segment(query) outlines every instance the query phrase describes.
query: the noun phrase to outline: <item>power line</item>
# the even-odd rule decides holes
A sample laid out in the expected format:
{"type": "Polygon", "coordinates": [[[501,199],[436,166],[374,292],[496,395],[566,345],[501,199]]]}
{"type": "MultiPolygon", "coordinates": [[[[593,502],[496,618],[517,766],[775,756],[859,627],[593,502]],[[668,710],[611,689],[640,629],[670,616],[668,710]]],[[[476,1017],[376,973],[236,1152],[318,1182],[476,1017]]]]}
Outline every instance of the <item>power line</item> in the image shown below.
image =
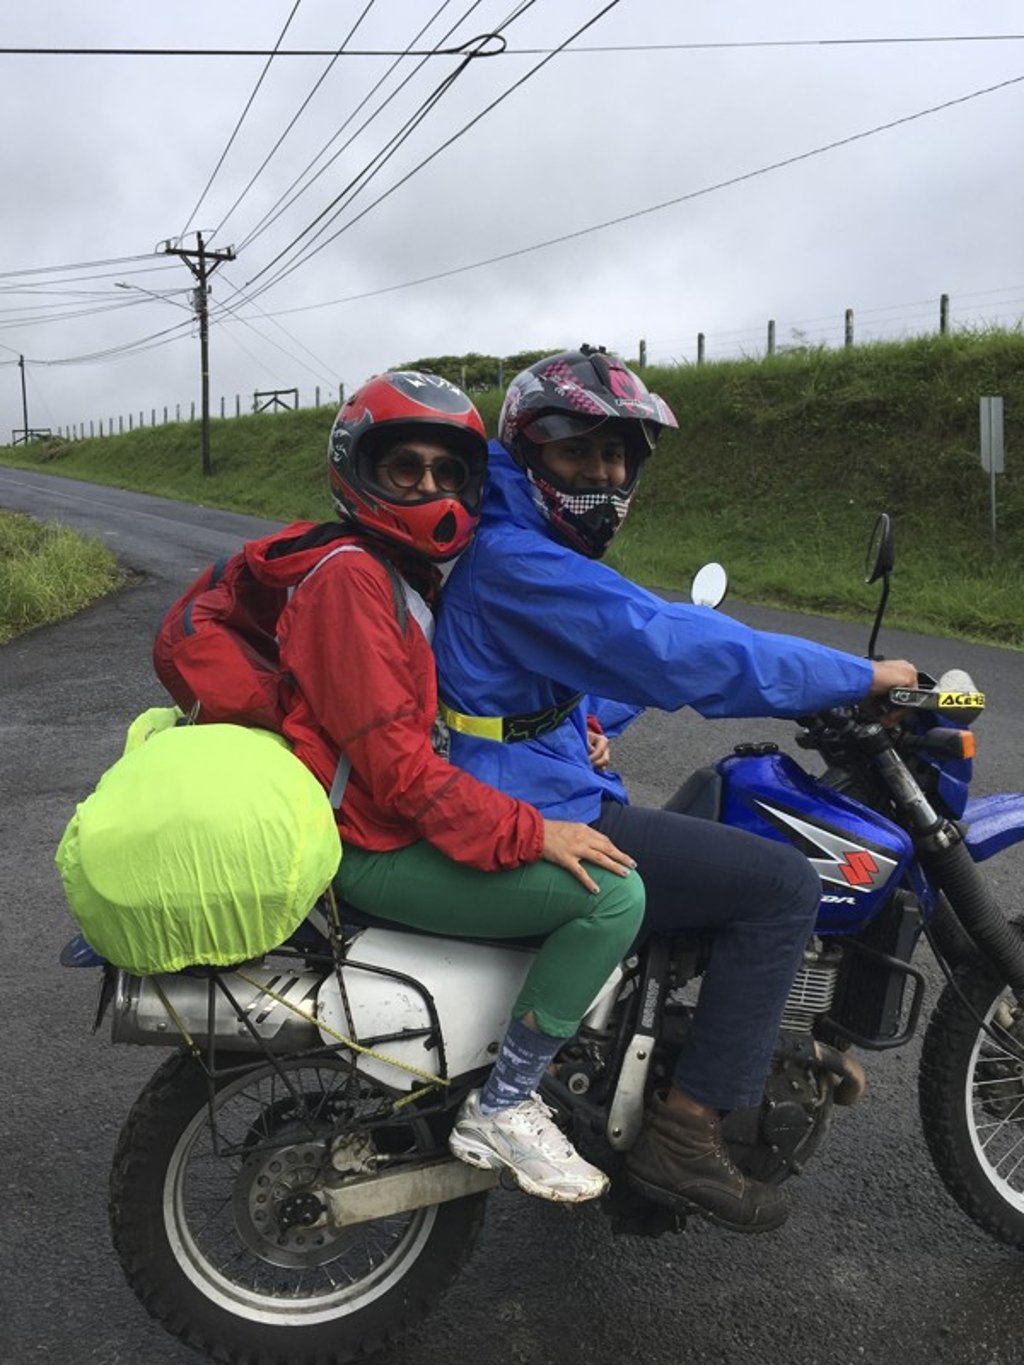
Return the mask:
{"type": "MultiPolygon", "coordinates": [[[[311,248],[284,267],[262,287],[261,293],[279,282],[330,244],[424,168],[535,75],[568,45],[617,6],[620,0],[610,0],[606,5],[539,62],[426,157],[375,200],[319,245],[311,248]]],[[[247,288],[273,265],[273,261],[245,284],[247,288]]]]}
{"type": "Polygon", "coordinates": [[[452,277],[589,235],[725,189],[892,129],[1024,81],[1024,76],[1018,76],[831,142],[653,205],[568,233],[459,267],[455,267],[394,285],[386,286],[337,299],[278,311],[279,316],[353,302],[452,277]]]}
{"type": "MultiPolygon", "coordinates": [[[[80,275],[72,275],[62,280],[33,280],[31,285],[52,295],[79,292],[65,289],[63,286],[70,284],[83,283],[104,279],[116,279],[128,275],[143,275],[175,268],[167,265],[154,265],[130,270],[119,270],[80,275]]],[[[18,284],[10,285],[0,284],[0,293],[29,292],[18,284]]]]}
{"type": "MultiPolygon", "coordinates": [[[[400,59],[394,61],[289,187],[242,242],[243,248],[269,227],[318,180],[356,138],[377,118],[424,66],[422,60],[373,111],[307,183],[282,206],[282,202],[372,98],[399,65],[400,59]]],[[[381,168],[454,81],[458,71],[433,91],[400,129],[348,184],[332,203],[347,195],[349,203],[358,191],[360,179],[364,186],[381,168]]],[[[518,0],[513,10],[502,20],[494,37],[500,37],[502,31],[535,4],[537,0],[518,0]]],[[[482,0],[474,0],[440,38],[444,43],[478,8],[482,0]]],[[[410,48],[434,24],[452,1],[443,1],[410,41],[410,48]]],[[[231,285],[239,303],[254,302],[240,287],[231,285]]],[[[305,229],[306,234],[317,220],[305,229]]],[[[273,318],[260,309],[263,316],[273,318]]],[[[484,37],[473,42],[485,42],[484,37]]],[[[464,62],[458,70],[466,69],[464,62]]]]}
{"type": "Polygon", "coordinates": [[[70,309],[65,305],[55,305],[64,308],[64,312],[42,316],[30,310],[0,310],[0,328],[6,329],[17,326],[37,326],[49,323],[96,316],[130,307],[136,306],[144,300],[118,300],[104,305],[70,309]]]}
{"type": "MultiPolygon", "coordinates": [[[[468,67],[469,59],[465,59],[456,70],[442,80],[391,138],[328,205],[283,248],[245,285],[246,289],[290,252],[299,246],[298,257],[303,250],[307,251],[306,259],[315,252],[309,250],[313,243],[348,206],[357,193],[377,175],[448,92],[458,78],[468,67]],[[329,220],[310,238],[313,229],[325,218],[329,220]],[[304,238],[311,239],[301,247],[304,238]]],[[[282,268],[281,276],[296,265],[294,261],[291,266],[282,268]]]]}
{"type": "Polygon", "coordinates": [[[340,46],[327,65],[263,161],[232,205],[223,216],[211,236],[216,236],[221,230],[227,220],[238,207],[252,188],[314,97],[350,41],[377,0],[368,0],[340,46]]]}
{"type": "MultiPolygon", "coordinates": [[[[977,42],[1024,41],[1024,33],[1000,33],[995,34],[957,34],[761,40],[741,40],[581,46],[572,50],[577,54],[777,48],[844,46],[901,45],[977,42]]],[[[112,48],[0,47],[0,55],[175,57],[292,57],[307,58],[336,56],[336,50],[316,48],[289,49],[231,48],[112,48]]],[[[464,46],[443,49],[403,50],[380,48],[347,50],[347,57],[443,56],[465,56],[464,46]]],[[[477,51],[477,57],[539,55],[558,51],[550,48],[514,48],[503,46],[491,51],[477,51]]]]}
{"type": "Polygon", "coordinates": [[[49,367],[93,362],[139,353],[167,343],[171,339],[179,339],[172,334],[184,335],[184,329],[191,328],[193,320],[189,320],[121,345],[94,352],[81,355],[47,360],[27,358],[25,363],[49,367]]]}
{"type": "MultiPolygon", "coordinates": [[[[146,298],[127,299],[122,295],[114,295],[112,291],[67,291],[84,298],[99,298],[105,302],[78,305],[64,301],[43,304],[23,305],[0,309],[0,319],[14,317],[26,322],[46,322],[68,318],[92,316],[144,303],[146,298]]],[[[151,298],[167,302],[179,307],[187,307],[170,295],[188,293],[188,289],[179,289],[158,294],[144,290],[137,291],[151,298]]],[[[0,323],[9,327],[12,322],[0,323]]],[[[125,286],[134,290],[137,286],[125,286]]]]}
{"type": "Polygon", "coordinates": [[[274,53],[269,56],[257,81],[229,138],[227,143],[179,236],[183,238],[187,232],[238,134],[242,125],[269,70],[277,49],[283,39],[302,0],[296,0],[275,45],[274,53]]]}
{"type": "Polygon", "coordinates": [[[57,265],[10,271],[0,272],[0,279],[11,278],[19,278],[23,276],[91,269],[109,265],[127,264],[138,261],[155,259],[156,253],[149,253],[142,255],[136,255],[93,261],[82,262],[66,265],[57,265]]]}
{"type": "MultiPolygon", "coordinates": [[[[247,327],[263,341],[279,350],[300,365],[308,368],[309,364],[254,326],[252,322],[238,312],[239,305],[222,304],[220,315],[214,320],[221,325],[228,320],[223,316],[226,312],[232,321],[236,321],[247,327]]],[[[319,373],[319,377],[330,383],[337,384],[341,377],[324,361],[302,342],[287,331],[282,324],[260,309],[261,316],[270,321],[314,361],[319,373]]]]}
{"type": "MultiPolygon", "coordinates": [[[[403,59],[400,55],[388,68],[330,138],[239,244],[240,252],[265,231],[314,184],[352,143],[383,111],[414,78],[424,65],[425,57],[377,107],[298,192],[292,195],[293,190],[325,154],[335,140],[342,134],[390,77],[403,59]]],[[[410,48],[434,23],[452,1],[444,0],[410,42],[410,48]]],[[[482,0],[473,0],[469,7],[441,38],[442,43],[477,9],[482,0]]]]}

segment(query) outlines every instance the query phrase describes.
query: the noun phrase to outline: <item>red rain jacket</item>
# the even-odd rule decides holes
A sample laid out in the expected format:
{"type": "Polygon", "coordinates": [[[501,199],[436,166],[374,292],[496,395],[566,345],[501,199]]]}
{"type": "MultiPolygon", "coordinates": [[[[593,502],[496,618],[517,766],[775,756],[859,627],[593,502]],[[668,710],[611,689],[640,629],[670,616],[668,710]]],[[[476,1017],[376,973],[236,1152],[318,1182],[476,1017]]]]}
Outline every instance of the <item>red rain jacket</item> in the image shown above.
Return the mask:
{"type": "MultiPolygon", "coordinates": [[[[487,871],[515,867],[540,858],[543,840],[543,821],[534,807],[490,788],[436,754],[430,741],[437,709],[434,657],[424,632],[410,611],[402,629],[387,568],[354,539],[310,546],[310,524],[300,523],[245,546],[248,563],[260,581],[273,586],[296,587],[277,622],[281,664],[297,685],[287,691],[283,729],[297,755],[330,791],[342,753],[352,766],[337,819],[342,840],[372,851],[392,850],[424,838],[452,859],[487,871]],[[292,540],[302,547],[289,553],[292,540]]],[[[401,574],[403,565],[397,553],[391,558],[401,574]]]]}

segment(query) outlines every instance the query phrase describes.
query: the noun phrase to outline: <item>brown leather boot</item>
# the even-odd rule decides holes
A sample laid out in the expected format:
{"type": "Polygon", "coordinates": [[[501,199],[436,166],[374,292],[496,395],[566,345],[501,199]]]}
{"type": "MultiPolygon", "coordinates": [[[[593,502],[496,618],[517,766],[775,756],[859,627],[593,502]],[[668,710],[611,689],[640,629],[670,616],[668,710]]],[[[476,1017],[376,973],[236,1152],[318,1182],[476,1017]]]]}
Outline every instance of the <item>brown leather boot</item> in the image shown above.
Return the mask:
{"type": "Polygon", "coordinates": [[[785,1191],[778,1186],[753,1181],[742,1174],[733,1163],[723,1143],[718,1115],[670,1111],[662,1095],[654,1094],[647,1112],[645,1126],[627,1158],[627,1177],[651,1201],[682,1211],[691,1211],[737,1232],[760,1232],[779,1228],[789,1214],[789,1203],[785,1191]]]}

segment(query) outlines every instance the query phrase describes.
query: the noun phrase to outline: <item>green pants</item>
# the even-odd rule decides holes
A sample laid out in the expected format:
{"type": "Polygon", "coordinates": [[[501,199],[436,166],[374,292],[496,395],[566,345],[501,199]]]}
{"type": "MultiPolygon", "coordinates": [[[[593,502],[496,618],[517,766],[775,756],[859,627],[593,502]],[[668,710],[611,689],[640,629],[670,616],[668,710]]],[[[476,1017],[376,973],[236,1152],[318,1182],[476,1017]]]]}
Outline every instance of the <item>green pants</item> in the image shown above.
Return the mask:
{"type": "Polygon", "coordinates": [[[635,871],[624,877],[587,865],[601,891],[590,893],[565,869],[543,861],[513,870],[489,873],[452,861],[425,841],[392,852],[374,853],[346,845],[334,886],[338,894],[364,912],[409,926],[455,936],[508,938],[546,936],[512,1010],[515,1019],[532,1012],[539,1030],[553,1037],[568,1037],[574,1034],[582,1017],[634,939],[644,914],[644,885],[635,871]]]}

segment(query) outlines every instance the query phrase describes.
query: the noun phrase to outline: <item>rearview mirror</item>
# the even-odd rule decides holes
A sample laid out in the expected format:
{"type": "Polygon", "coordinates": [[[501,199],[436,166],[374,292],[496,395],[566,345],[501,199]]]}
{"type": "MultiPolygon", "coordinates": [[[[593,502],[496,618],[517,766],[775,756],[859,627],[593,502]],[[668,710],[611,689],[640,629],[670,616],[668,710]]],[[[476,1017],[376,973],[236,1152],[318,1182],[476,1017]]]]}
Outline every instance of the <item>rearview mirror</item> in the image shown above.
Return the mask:
{"type": "Polygon", "coordinates": [[[728,575],[723,566],[715,561],[704,565],[694,576],[691,587],[691,600],[693,604],[715,608],[724,600],[728,589],[728,575]]]}
{"type": "Polygon", "coordinates": [[[883,511],[877,519],[868,546],[864,568],[864,582],[870,584],[892,572],[894,556],[891,520],[888,514],[883,511]]]}

